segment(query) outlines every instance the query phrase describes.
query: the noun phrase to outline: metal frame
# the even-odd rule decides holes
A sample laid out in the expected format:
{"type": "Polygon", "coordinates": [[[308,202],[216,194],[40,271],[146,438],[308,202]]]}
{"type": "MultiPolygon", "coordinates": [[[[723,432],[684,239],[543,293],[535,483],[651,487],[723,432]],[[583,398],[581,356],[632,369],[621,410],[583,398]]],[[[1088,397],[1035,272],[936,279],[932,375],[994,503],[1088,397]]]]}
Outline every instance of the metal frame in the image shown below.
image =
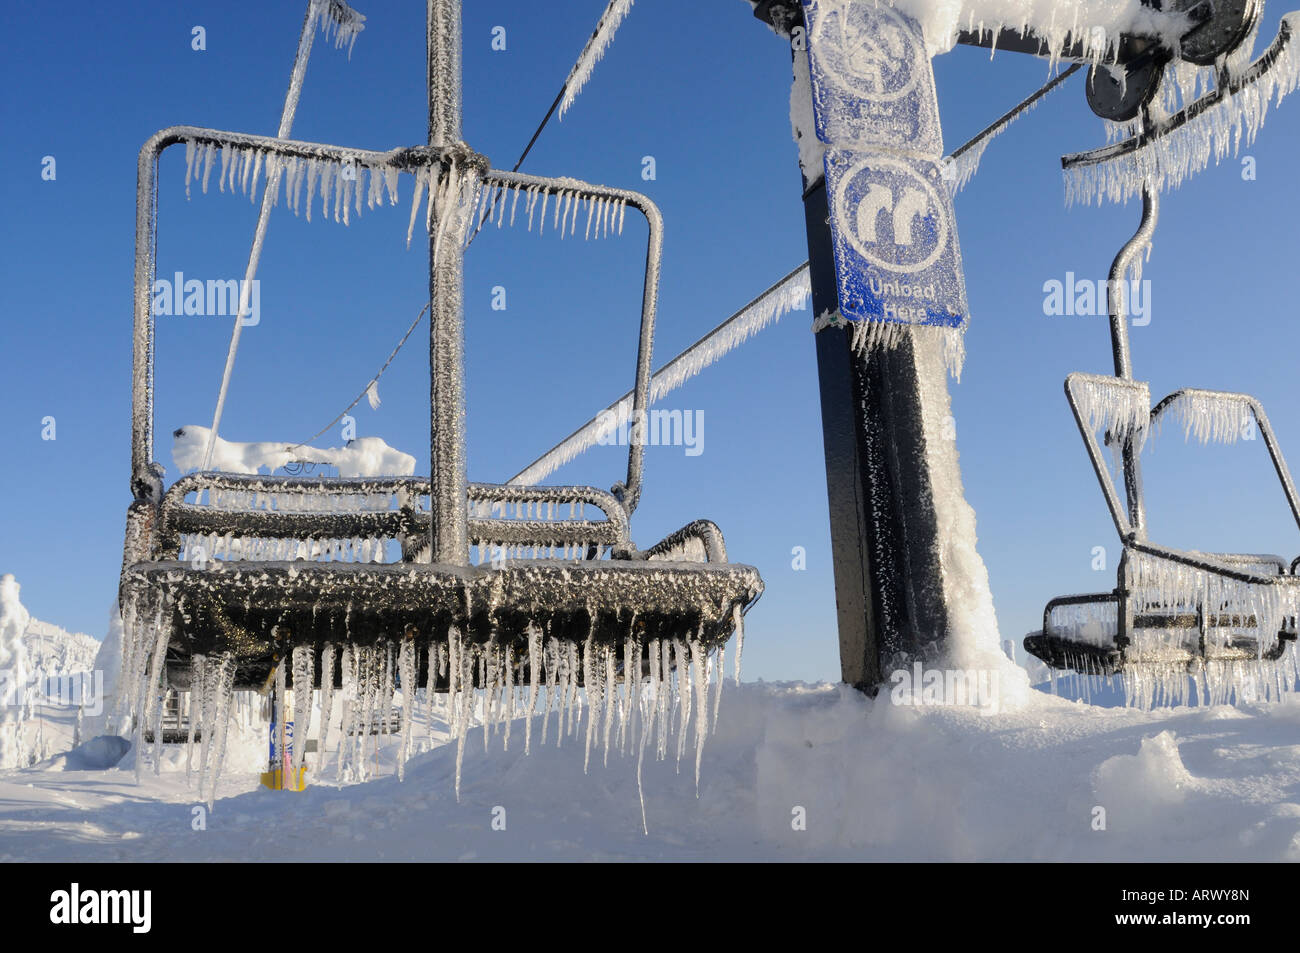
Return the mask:
{"type": "MultiPolygon", "coordinates": [[[[478,643],[525,642],[536,625],[560,641],[610,644],[621,654],[629,638],[691,637],[707,648],[727,640],[764,589],[756,569],[727,563],[725,545],[715,524],[697,520],[642,554],[628,540],[628,520],[641,495],[644,458],[640,431],[647,406],[662,251],[663,218],[648,196],[571,180],[497,172],[460,140],[460,0],[428,0],[429,145],[378,152],[183,126],[160,130],[143,145],[138,160],[133,356],[131,491],[120,593],[128,626],[157,618],[173,683],[183,686],[192,654],[226,653],[234,657],[236,686],[262,686],[291,647],[328,641],[370,643],[422,635],[445,642],[454,630],[478,643]],[[406,171],[437,164],[476,171],[475,188],[532,189],[629,204],[646,217],[649,233],[633,405],[635,416],[625,479],[609,493],[590,487],[526,487],[468,483],[465,466],[462,243],[438,241],[439,222],[430,222],[430,387],[431,469],[429,479],[311,479],[202,472],[183,477],[164,493],[162,466],[153,460],[154,334],[152,298],[157,232],[157,163],[162,150],[186,140],[251,148],[287,156],[390,165],[406,171]],[[302,543],[397,539],[403,556],[396,562],[247,559],[242,545],[236,558],[205,560],[205,569],[179,559],[185,534],[302,543]],[[492,568],[469,565],[470,545],[488,542],[534,555],[492,568]],[[551,519],[553,505],[567,502],[595,505],[605,519],[551,519]],[[295,494],[348,499],[344,512],[316,512],[314,506],[295,508],[295,494]],[[513,506],[519,519],[496,518],[495,512],[513,506]],[[569,546],[578,558],[546,558],[569,546]]],[[[418,683],[445,688],[424,657],[418,683]]],[[[156,676],[164,657],[156,653],[151,664],[156,676]]]]}
{"type": "MultiPolygon", "coordinates": [[[[138,161],[132,411],[132,445],[131,486],[134,500],[157,503],[161,498],[164,469],[154,458],[153,408],[154,320],[152,312],[152,289],[156,270],[157,222],[157,162],[164,150],[187,141],[210,145],[231,144],[292,157],[374,164],[386,163],[409,173],[464,152],[435,146],[378,151],[290,140],[190,126],[172,126],[155,133],[141,148],[138,161]]],[[[643,193],[562,178],[546,177],[488,170],[482,176],[483,187],[544,189],[554,195],[566,191],[579,197],[621,201],[638,212],[647,220],[648,238],[633,399],[633,420],[625,479],[611,490],[629,517],[640,500],[644,471],[644,445],[637,437],[649,400],[650,374],[663,254],[663,216],[655,203],[643,193]]],[[[455,371],[463,377],[463,360],[455,371]]],[[[440,512],[450,508],[445,500],[440,512]]],[[[464,507],[457,501],[457,513],[464,507]]]]}

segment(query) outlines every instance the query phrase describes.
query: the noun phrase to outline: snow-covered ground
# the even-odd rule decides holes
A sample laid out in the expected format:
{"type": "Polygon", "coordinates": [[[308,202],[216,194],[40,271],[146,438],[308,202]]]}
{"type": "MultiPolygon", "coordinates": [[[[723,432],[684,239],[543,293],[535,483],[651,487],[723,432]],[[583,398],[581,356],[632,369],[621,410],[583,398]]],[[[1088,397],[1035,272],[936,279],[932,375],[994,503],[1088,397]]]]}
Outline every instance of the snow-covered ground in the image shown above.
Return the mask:
{"type": "Polygon", "coordinates": [[[644,783],[649,834],[642,834],[634,758],[612,752],[606,767],[595,754],[585,777],[583,743],[576,737],[523,754],[518,725],[508,753],[495,738],[487,755],[475,730],[466,749],[461,801],[454,798],[455,747],[439,744],[410,761],[404,783],[394,776],[393,743],[385,742],[373,780],[340,786],[330,767],[302,793],[269,791],[257,784],[263,739],[250,736],[234,746],[213,813],[206,814],[185,778],[183,746],[169,746],[161,775],[146,764],[139,786],[129,765],[104,772],[64,770],[60,758],[33,768],[0,772],[0,860],[503,860],[507,859],[1300,860],[1300,702],[1147,712],[1091,706],[1040,694],[1018,711],[983,716],[977,708],[900,706],[836,685],[726,683],[718,726],[705,751],[698,799],[689,752],[678,774],[674,761],[645,760],[644,783]]]}

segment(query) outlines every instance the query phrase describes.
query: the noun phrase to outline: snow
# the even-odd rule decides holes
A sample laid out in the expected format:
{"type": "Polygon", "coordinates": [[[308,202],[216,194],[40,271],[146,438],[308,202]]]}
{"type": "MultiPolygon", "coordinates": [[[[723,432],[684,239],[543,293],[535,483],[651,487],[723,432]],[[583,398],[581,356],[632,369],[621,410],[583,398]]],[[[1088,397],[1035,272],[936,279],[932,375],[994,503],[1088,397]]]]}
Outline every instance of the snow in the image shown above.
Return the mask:
{"type": "Polygon", "coordinates": [[[790,104],[790,118],[793,138],[798,148],[799,164],[808,187],[824,178],[824,160],[827,146],[817,136],[812,94],[809,54],[805,51],[795,53],[793,57],[793,79],[790,104]]]}
{"type": "MultiPolygon", "coordinates": [[[[960,670],[997,672],[1004,706],[1025,704],[1030,690],[1025,672],[1008,659],[1002,648],[987,570],[977,550],[976,513],[965,498],[955,440],[948,428],[953,417],[947,383],[950,337],[914,334],[921,420],[924,428],[926,465],[930,478],[936,528],[937,564],[945,605],[949,607],[948,631],[943,642],[947,666],[960,670]]],[[[930,659],[931,664],[940,665],[939,659],[930,659]]]]}
{"type": "Polygon", "coordinates": [[[1092,707],[1034,692],[1031,704],[987,718],[974,708],[898,706],[834,685],[748,683],[727,688],[715,732],[705,752],[698,798],[692,773],[648,757],[643,765],[647,835],[642,832],[633,758],[593,764],[585,776],[583,744],[465,754],[460,802],[451,794],[457,754],[440,723],[432,746],[414,757],[401,784],[393,771],[398,739],[384,739],[373,780],[345,784],[308,754],[309,788],[301,794],[260,788],[255,764],[226,771],[204,831],[192,831],[195,792],[185,784],[182,746],[169,746],[163,772],[134,784],[129,764],[104,772],[69,772],[56,763],[0,774],[0,860],[52,861],[515,860],[1052,860],[1065,861],[1300,860],[1300,749],[1294,744],[1300,718],[1297,702],[1143,712],[1092,707]],[[492,830],[493,809],[504,809],[505,830],[492,830]],[[1106,830],[1093,830],[1096,807],[1104,808],[1106,830]],[[794,829],[798,808],[806,819],[805,830],[794,829]]]}
{"type": "MultiPolygon", "coordinates": [[[[362,477],[387,475],[406,476],[414,473],[416,458],[391,447],[379,437],[367,437],[350,440],[344,447],[322,449],[287,443],[262,442],[240,443],[216,437],[213,442],[211,468],[218,471],[242,474],[257,474],[265,467],[268,473],[292,463],[316,463],[336,466],[340,477],[362,477]]],[[[187,425],[174,432],[172,458],[182,474],[201,467],[211,430],[197,425],[187,425]]]]}
{"type": "Polygon", "coordinates": [[[561,120],[589,79],[597,62],[602,59],[618,28],[631,9],[635,0],[611,0],[565,82],[565,92],[559,108],[559,116],[561,120]]]}

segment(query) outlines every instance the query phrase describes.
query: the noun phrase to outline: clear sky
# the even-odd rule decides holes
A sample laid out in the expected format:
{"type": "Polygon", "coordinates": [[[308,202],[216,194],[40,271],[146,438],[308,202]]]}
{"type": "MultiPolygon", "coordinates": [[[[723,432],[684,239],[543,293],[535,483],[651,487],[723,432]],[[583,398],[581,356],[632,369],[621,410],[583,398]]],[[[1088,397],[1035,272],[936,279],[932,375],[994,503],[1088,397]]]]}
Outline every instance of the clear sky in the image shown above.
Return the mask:
{"type": "MultiPolygon", "coordinates": [[[[177,123],[274,134],[306,1],[76,3],[8,5],[0,107],[4,320],[0,340],[0,572],[14,572],[34,616],[102,637],[117,584],[128,489],[132,253],[137,149],[154,130],[177,123]],[[57,440],[42,440],[44,417],[55,417],[57,440]],[[206,50],[191,49],[194,26],[205,28],[206,50]],[[54,156],[56,179],[42,180],[43,157],[54,156]]],[[[972,313],[965,373],[953,390],[962,466],[1005,639],[1036,629],[1049,596],[1113,588],[1117,541],[1061,391],[1068,371],[1110,372],[1105,318],[1044,315],[1044,284],[1068,275],[1101,280],[1139,218],[1136,206],[1065,210],[1058,156],[1105,142],[1077,77],[989,147],[979,176],[956,201],[972,313]],[[1107,570],[1094,572],[1095,547],[1106,547],[1107,570]]],[[[662,363],[806,258],[799,173],[789,129],[789,51],[737,0],[642,0],[572,110],[547,129],[523,170],[645,190],[662,207],[668,228],[655,363],[662,363]],[[643,181],[644,157],[655,158],[656,179],[643,181]]],[[[768,680],[838,678],[833,586],[811,314],[789,315],[660,405],[704,414],[703,453],[648,447],[646,490],[632,532],[642,547],[696,517],[721,525],[733,559],[760,567],[768,592],[749,617],[745,672],[768,680]],[[793,548],[805,547],[806,570],[792,569],[793,548]]],[[[1136,372],[1159,396],[1181,385],[1252,391],[1269,408],[1283,447],[1300,451],[1300,408],[1294,398],[1300,104],[1283,102],[1252,149],[1254,180],[1231,158],[1167,197],[1146,277],[1152,280],[1151,323],[1132,332],[1136,372]]],[[[470,479],[505,480],[631,386],[645,237],[639,225],[610,243],[493,231],[474,243],[466,263],[470,479]],[[495,286],[507,289],[507,310],[491,309],[495,286]]],[[[425,301],[425,251],[403,243],[412,183],[402,180],[402,207],[370,211],[349,227],[274,213],[262,263],[261,324],[245,332],[221,434],[233,440],[301,440],[327,423],[364,387],[425,301]]],[[[604,0],[473,2],[465,10],[465,138],[499,167],[510,168],[547,108],[604,6],[604,0]],[[506,50],[491,48],[496,26],[505,27],[506,50]]],[[[316,43],[293,137],[377,149],[425,141],[423,2],[356,0],[368,23],[351,56],[316,43]]],[[[1169,427],[1147,463],[1148,508],[1155,540],[1196,548],[1297,554],[1300,543],[1261,443],[1188,449],[1169,427]]],[[[185,201],[183,149],[161,162],[159,276],[242,277],[257,210],[244,198],[213,192],[185,201]]],[[[158,457],[174,479],[169,431],[186,423],[209,424],[230,331],[227,318],[187,316],[158,319],[158,457]]],[[[935,61],[946,146],[951,150],[1047,79],[1043,61],[961,48],[935,61]]],[[[355,410],[359,435],[376,434],[427,463],[427,335],[421,329],[381,382],[382,407],[355,410]]],[[[555,482],[609,485],[622,477],[623,449],[598,448],[556,473],[555,482]]],[[[1267,10],[1263,36],[1272,39],[1281,8],[1267,10]]]]}

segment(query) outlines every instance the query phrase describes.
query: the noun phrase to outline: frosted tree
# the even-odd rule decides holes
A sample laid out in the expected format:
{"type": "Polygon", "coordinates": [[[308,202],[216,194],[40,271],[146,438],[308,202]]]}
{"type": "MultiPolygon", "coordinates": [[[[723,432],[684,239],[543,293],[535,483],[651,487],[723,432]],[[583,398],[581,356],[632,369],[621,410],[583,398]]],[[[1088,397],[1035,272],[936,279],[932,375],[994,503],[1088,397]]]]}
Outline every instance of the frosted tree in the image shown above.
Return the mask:
{"type": "Polygon", "coordinates": [[[24,737],[25,707],[25,689],[28,679],[28,664],[23,639],[31,617],[19,600],[20,587],[12,574],[0,575],[0,768],[10,768],[25,765],[27,761],[24,737]]]}

